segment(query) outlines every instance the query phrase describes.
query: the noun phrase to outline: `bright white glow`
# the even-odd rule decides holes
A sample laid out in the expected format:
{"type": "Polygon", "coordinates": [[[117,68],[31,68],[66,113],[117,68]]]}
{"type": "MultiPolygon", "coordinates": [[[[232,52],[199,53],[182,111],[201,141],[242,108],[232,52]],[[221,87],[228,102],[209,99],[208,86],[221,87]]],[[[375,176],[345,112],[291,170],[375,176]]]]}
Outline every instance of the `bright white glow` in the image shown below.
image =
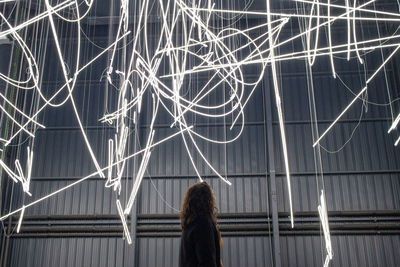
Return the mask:
{"type": "MultiPolygon", "coordinates": [[[[325,244],[327,255],[328,256],[330,261],[333,257],[333,253],[332,249],[330,233],[329,228],[328,217],[325,199],[324,191],[322,190],[321,189],[320,201],[320,205],[318,206],[318,210],[323,230],[325,240],[325,244]]],[[[325,264],[327,264],[326,261],[325,264]]]]}
{"type": "Polygon", "coordinates": [[[389,134],[392,130],[396,129],[396,128],[400,121],[400,113],[399,113],[395,120],[393,122],[391,126],[388,131],[389,134]]]}
{"type": "MultiPolygon", "coordinates": [[[[81,183],[91,178],[97,177],[98,173],[97,171],[79,179],[72,183],[66,186],[56,190],[53,192],[40,198],[25,205],[24,204],[24,208],[30,207],[47,199],[81,183]]],[[[105,167],[101,170],[104,171],[108,169],[108,168],[113,167],[125,160],[127,160],[135,157],[141,154],[147,149],[151,149],[169,140],[182,133],[182,131],[177,132],[169,136],[154,143],[147,148],[138,151],[130,155],[119,161],[115,162],[110,166],[105,167]]],[[[6,214],[1,217],[0,216],[0,221],[2,221],[11,216],[21,211],[23,208],[19,208],[6,214]]],[[[191,126],[187,128],[183,130],[183,131],[187,131],[191,129],[193,127],[191,126]]],[[[0,159],[0,164],[2,164],[2,162],[0,159]]],[[[3,162],[4,166],[7,166],[4,164],[3,162]]],[[[3,165],[2,166],[4,169],[3,165]]]]}
{"type": "Polygon", "coordinates": [[[325,258],[324,265],[324,267],[328,267],[329,266],[330,258],[328,254],[325,258]]]}
{"type": "Polygon", "coordinates": [[[385,60],[373,74],[368,78],[366,82],[366,86],[359,92],[347,106],[339,115],[329,126],[324,132],[315,142],[313,145],[315,147],[320,141],[332,128],[340,119],[347,111],[347,110],[351,108],[354,103],[359,99],[360,99],[361,95],[368,89],[368,85],[379,72],[385,65],[396,53],[400,46],[397,46],[394,50],[385,60]]]}
{"type": "Polygon", "coordinates": [[[112,177],[113,171],[113,162],[114,154],[113,150],[114,148],[114,144],[113,139],[109,139],[108,146],[108,167],[109,165],[107,172],[107,180],[105,186],[106,187],[113,187],[115,183],[112,177]]]}
{"type": "Polygon", "coordinates": [[[12,171],[0,158],[0,164],[2,168],[9,176],[15,183],[17,183],[19,179],[20,180],[19,176],[12,171]]]}
{"type": "Polygon", "coordinates": [[[123,212],[123,210],[120,202],[118,198],[116,201],[116,203],[117,209],[121,219],[122,225],[123,225],[124,235],[126,239],[128,244],[131,244],[132,242],[131,238],[127,224],[125,216],[123,212]]]}
{"type": "Polygon", "coordinates": [[[21,226],[23,217],[25,210],[25,206],[23,206],[21,212],[18,222],[17,227],[17,233],[21,232],[20,231],[21,226]]]}
{"type": "MultiPolygon", "coordinates": [[[[1,217],[0,221],[20,211],[19,228],[25,209],[93,177],[105,177],[105,187],[114,190],[119,197],[124,184],[120,181],[125,177],[133,177],[133,186],[124,189],[129,197],[124,209],[118,199],[116,203],[128,244],[132,242],[124,215],[130,214],[154,148],[178,135],[196,174],[201,182],[202,176],[198,161],[225,183],[231,185],[227,177],[216,168],[204,149],[208,145],[226,145],[240,138],[245,126],[245,109],[270,68],[278,119],[285,170],[291,222],[292,228],[294,224],[290,168],[292,157],[288,150],[281,91],[286,81],[280,81],[279,63],[305,59],[310,66],[316,67],[315,62],[322,57],[328,58],[333,78],[337,75],[336,68],[342,59],[363,64],[367,54],[383,48],[391,52],[367,80],[363,88],[314,143],[314,147],[331,131],[334,126],[368,89],[369,84],[397,52],[400,46],[400,33],[361,41],[360,23],[400,23],[400,14],[369,9],[374,0],[357,5],[357,1],[343,0],[343,6],[334,1],[296,0],[309,8],[306,13],[272,12],[269,0],[265,11],[216,9],[214,1],[193,1],[189,4],[181,0],[163,2],[143,0],[139,8],[129,5],[129,0],[122,0],[120,4],[118,28],[111,43],[101,52],[82,65],[82,21],[92,8],[94,1],[65,1],[53,6],[45,0],[45,11],[16,25],[10,24],[9,15],[0,13],[0,19],[4,29],[0,34],[0,38],[11,37],[19,48],[27,71],[26,79],[17,79],[0,73],[0,79],[17,90],[31,91],[40,101],[37,107],[31,112],[17,105],[9,95],[1,93],[0,113],[12,123],[14,130],[0,139],[4,146],[13,145],[20,136],[27,135],[33,141],[36,127],[46,128],[37,120],[47,107],[57,108],[71,103],[74,116],[96,172],[86,176],[1,217]],[[105,123],[114,128],[113,137],[101,141],[109,148],[105,166],[101,166],[92,147],[93,141],[88,136],[75,103],[74,92],[79,74],[108,53],[107,65],[103,66],[105,84],[119,95],[115,103],[105,103],[106,114],[97,114],[100,122],[105,123]],[[62,76],[61,84],[48,98],[42,85],[43,61],[34,50],[37,40],[26,40],[21,31],[39,22],[48,22],[56,54],[55,60],[62,76]],[[245,29],[236,27],[234,23],[227,23],[224,28],[215,27],[214,20],[220,16],[236,17],[245,15],[257,16],[261,22],[257,25],[245,29]],[[76,30],[76,46],[72,48],[76,52],[72,58],[63,48],[57,26],[59,19],[76,30]],[[210,123],[223,121],[224,138],[206,135],[195,123],[205,119],[210,123]],[[145,143],[142,147],[131,150],[136,137],[142,134],[138,125],[145,116],[149,116],[150,124],[146,130],[145,143]],[[169,118],[161,123],[171,126],[167,137],[155,142],[158,131],[155,124],[161,112],[169,118]],[[281,31],[296,20],[304,20],[306,28],[290,37],[282,37],[281,31]],[[159,36],[153,36],[148,19],[151,5],[157,5],[157,15],[159,19],[159,36]],[[343,40],[336,40],[333,29],[338,21],[346,24],[343,40]],[[138,167],[133,173],[128,173],[129,160],[139,156],[138,167]],[[247,78],[248,66],[253,66],[256,71],[251,79],[247,78]],[[299,48],[296,44],[303,36],[305,41],[304,48],[299,48]],[[62,17],[64,10],[73,10],[71,17],[62,17]],[[199,79],[195,89],[190,82],[199,79]],[[145,102],[150,94],[151,102],[145,102]]],[[[15,170],[0,159],[0,166],[16,184],[20,182],[24,193],[29,194],[34,152],[28,147],[25,172],[20,163],[20,159],[15,159],[15,170]]],[[[324,193],[323,191],[318,209],[323,227],[327,253],[324,265],[328,266],[333,254],[330,242],[329,228],[324,193]]],[[[400,121],[399,114],[387,132],[393,131],[400,121]]]]}
{"type": "Polygon", "coordinates": [[[153,142],[155,131],[153,130],[149,135],[145,150],[143,154],[141,163],[136,177],[131,192],[126,208],[124,212],[126,214],[130,214],[132,207],[138,191],[144,175],[145,170],[146,170],[149,159],[151,154],[150,150],[150,146],[153,142]]]}
{"type": "MultiPolygon", "coordinates": [[[[281,105],[280,91],[278,83],[276,64],[275,62],[271,62],[272,74],[273,80],[273,84],[275,95],[275,100],[277,108],[278,114],[279,124],[281,136],[281,140],[283,149],[284,160],[286,173],[286,180],[288,191],[289,204],[291,225],[292,229],[294,226],[294,222],[293,209],[291,189],[291,182],[290,175],[288,154],[287,150],[286,137],[284,125],[283,113],[281,105]]],[[[270,57],[272,60],[275,56],[274,48],[278,36],[274,39],[271,35],[269,38],[269,44],[271,48],[270,53],[270,57]]],[[[267,0],[267,11],[268,15],[267,18],[268,22],[268,28],[271,32],[271,23],[270,4],[269,0],[267,0]]]]}
{"type": "Polygon", "coordinates": [[[400,141],[400,135],[397,140],[396,140],[394,145],[397,146],[398,146],[398,145],[400,141]]]}
{"type": "Polygon", "coordinates": [[[15,166],[18,173],[18,174],[14,173],[0,158],[0,165],[9,176],[15,183],[21,182],[22,186],[24,192],[30,196],[32,195],[29,191],[31,178],[32,167],[33,157],[33,151],[31,151],[29,147],[27,147],[27,151],[26,170],[26,176],[24,173],[22,169],[22,167],[19,160],[17,158],[15,161],[15,166]]]}

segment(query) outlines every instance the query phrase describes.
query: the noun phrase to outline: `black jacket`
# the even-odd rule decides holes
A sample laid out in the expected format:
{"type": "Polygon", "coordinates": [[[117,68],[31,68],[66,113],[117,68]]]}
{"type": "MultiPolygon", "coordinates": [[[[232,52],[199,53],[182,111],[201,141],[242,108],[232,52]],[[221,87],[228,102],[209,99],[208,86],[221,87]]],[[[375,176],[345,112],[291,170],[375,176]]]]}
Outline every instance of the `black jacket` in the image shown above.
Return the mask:
{"type": "Polygon", "coordinates": [[[210,217],[205,216],[203,217],[199,217],[185,227],[182,233],[181,239],[179,261],[179,267],[221,267],[220,260],[220,250],[219,239],[216,227],[210,217]]]}

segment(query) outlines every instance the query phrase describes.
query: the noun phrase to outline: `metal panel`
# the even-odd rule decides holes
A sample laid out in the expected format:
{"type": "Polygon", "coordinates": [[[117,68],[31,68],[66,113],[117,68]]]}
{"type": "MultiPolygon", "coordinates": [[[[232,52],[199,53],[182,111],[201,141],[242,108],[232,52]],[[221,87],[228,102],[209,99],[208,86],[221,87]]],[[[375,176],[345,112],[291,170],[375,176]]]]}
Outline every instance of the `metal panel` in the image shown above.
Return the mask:
{"type": "MultiPolygon", "coordinates": [[[[224,175],[227,175],[228,179],[230,174],[240,174],[245,175],[249,173],[265,173],[266,168],[264,146],[264,130],[262,125],[246,125],[241,137],[234,143],[226,145],[228,146],[207,142],[198,138],[194,138],[200,150],[214,168],[224,175]]],[[[149,164],[149,174],[153,176],[192,176],[196,174],[192,165],[187,151],[183,143],[181,135],[174,138],[174,139],[154,148],[149,164]]],[[[187,140],[189,149],[198,170],[201,175],[216,175],[205,162],[198,153],[191,141],[187,140]]],[[[221,127],[199,127],[195,130],[209,138],[214,138],[218,140],[226,140],[223,134],[225,130],[221,127]]],[[[155,140],[159,140],[168,136],[175,132],[168,128],[156,128],[155,140]]],[[[145,130],[142,134],[147,137],[147,133],[145,130]]]]}
{"type": "Polygon", "coordinates": [[[222,249],[222,258],[224,266],[230,266],[234,267],[245,266],[252,266],[256,267],[261,266],[271,266],[272,264],[271,246],[271,242],[269,237],[223,237],[224,245],[222,249]]]}
{"type": "MultiPolygon", "coordinates": [[[[114,192],[112,189],[104,187],[104,180],[88,180],[77,186],[73,187],[34,206],[26,210],[26,215],[50,215],[87,214],[117,214],[117,210],[115,204],[116,197],[114,192]]],[[[64,181],[48,181],[32,182],[32,193],[35,198],[36,199],[74,182],[70,180],[64,181]]]]}
{"type": "Polygon", "coordinates": [[[18,238],[13,240],[10,246],[9,261],[9,266],[17,267],[34,266],[52,267],[55,266],[63,267],[74,266],[124,266],[124,258],[129,257],[129,253],[125,252],[126,243],[120,238],[98,238],[18,238]]]}
{"type": "MultiPolygon", "coordinates": [[[[271,255],[265,252],[270,250],[269,238],[265,237],[223,237],[222,259],[224,266],[236,267],[243,266],[261,267],[262,266],[270,266],[271,262],[271,255]]],[[[139,254],[139,262],[138,266],[146,266],[169,267],[178,266],[179,257],[179,252],[180,238],[138,238],[139,254]]]]}
{"type": "MultiPolygon", "coordinates": [[[[369,210],[396,210],[400,209],[400,195],[398,194],[400,187],[400,180],[398,174],[382,174],[370,175],[367,174],[363,175],[324,175],[325,187],[325,193],[327,201],[327,207],[329,211],[346,211],[369,210]]],[[[320,192],[318,192],[315,176],[312,175],[308,176],[296,176],[292,177],[294,211],[316,211],[320,192]]],[[[277,180],[278,196],[278,205],[279,211],[289,211],[289,206],[287,198],[285,177],[279,177],[277,180]]]]}
{"type": "MultiPolygon", "coordinates": [[[[346,142],[352,136],[350,141],[337,153],[328,153],[321,148],[323,171],[328,173],[335,172],[347,172],[382,171],[389,171],[398,172],[400,169],[400,151],[394,147],[394,137],[387,135],[387,122],[383,121],[375,122],[361,122],[353,136],[352,131],[356,127],[356,123],[338,123],[332,133],[327,135],[321,144],[329,151],[335,151],[340,149],[346,142]]],[[[288,149],[291,171],[295,173],[314,172],[314,163],[312,151],[311,129],[309,124],[286,124],[288,149]]],[[[275,146],[275,150],[277,154],[277,172],[283,172],[284,168],[281,147],[278,141],[275,146]]],[[[276,125],[274,129],[275,136],[279,136],[279,127],[276,125]]]]}
{"type": "Polygon", "coordinates": [[[180,238],[138,238],[137,240],[139,249],[138,256],[138,266],[159,266],[161,267],[178,266],[179,254],[180,238]]]}
{"type": "MultiPolygon", "coordinates": [[[[332,238],[333,249],[335,252],[330,266],[350,267],[353,266],[383,266],[398,266],[400,263],[400,259],[398,256],[398,248],[400,245],[400,236],[396,235],[391,236],[385,235],[370,235],[366,236],[358,235],[338,236],[334,235],[332,238]]],[[[281,240],[282,266],[323,266],[323,262],[324,258],[321,257],[321,252],[325,249],[318,236],[298,236],[294,237],[282,236],[281,240]]]]}
{"type": "MultiPolygon", "coordinates": [[[[330,75],[324,74],[319,74],[317,71],[314,75],[314,84],[317,109],[317,115],[319,120],[326,120],[333,121],[346,106],[363,87],[360,83],[360,79],[359,75],[349,74],[340,75],[338,79],[332,79],[330,75]]],[[[285,116],[286,121],[310,121],[310,113],[308,105],[307,84],[305,70],[296,72],[283,74],[284,78],[282,83],[283,89],[282,93],[285,116]]],[[[389,103],[386,89],[391,90],[392,98],[396,96],[394,88],[389,85],[387,89],[383,75],[379,75],[368,88],[368,101],[381,104],[389,103]]],[[[368,104],[368,112],[362,116],[364,119],[379,118],[383,119],[388,117],[387,106],[368,104]]],[[[350,119],[357,120],[360,118],[362,101],[360,101],[343,116],[343,120],[350,119]]],[[[393,74],[389,69],[387,72],[390,78],[393,74]]],[[[293,63],[294,67],[301,63],[293,63]]]]}
{"type": "MultiPolygon", "coordinates": [[[[227,185],[218,178],[209,179],[205,179],[213,188],[216,197],[218,212],[223,213],[248,212],[266,212],[266,192],[265,177],[238,177],[230,179],[232,186],[227,185]]],[[[139,213],[150,214],[176,213],[180,208],[186,189],[192,184],[199,180],[195,178],[188,179],[184,178],[177,179],[171,178],[164,179],[145,179],[142,184],[139,202],[140,204],[139,213]]]]}

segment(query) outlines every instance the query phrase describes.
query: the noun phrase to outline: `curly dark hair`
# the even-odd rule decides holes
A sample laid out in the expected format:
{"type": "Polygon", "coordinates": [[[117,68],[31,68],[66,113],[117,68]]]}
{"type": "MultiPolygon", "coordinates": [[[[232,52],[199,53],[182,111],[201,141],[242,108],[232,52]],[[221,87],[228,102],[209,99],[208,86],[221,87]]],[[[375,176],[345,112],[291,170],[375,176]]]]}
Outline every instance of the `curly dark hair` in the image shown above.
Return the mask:
{"type": "Polygon", "coordinates": [[[222,247],[223,243],[217,223],[217,215],[216,200],[212,189],[209,184],[204,181],[193,184],[187,189],[182,205],[180,215],[181,224],[182,230],[199,216],[209,216],[213,222],[216,227],[219,239],[220,247],[222,247]]]}
{"type": "Polygon", "coordinates": [[[198,182],[189,187],[186,192],[182,205],[180,216],[182,230],[184,228],[198,217],[201,216],[208,216],[211,218],[215,225],[217,225],[217,215],[216,202],[214,194],[210,186],[205,182],[198,182]]]}

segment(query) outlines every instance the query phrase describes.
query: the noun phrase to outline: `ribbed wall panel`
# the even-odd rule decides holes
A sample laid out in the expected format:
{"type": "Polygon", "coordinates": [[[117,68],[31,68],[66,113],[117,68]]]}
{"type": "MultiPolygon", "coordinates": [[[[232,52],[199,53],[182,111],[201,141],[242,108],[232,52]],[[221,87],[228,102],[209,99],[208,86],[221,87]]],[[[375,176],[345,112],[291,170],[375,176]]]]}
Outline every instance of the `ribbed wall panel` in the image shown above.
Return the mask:
{"type": "Polygon", "coordinates": [[[253,266],[257,267],[262,266],[272,266],[271,253],[270,238],[266,237],[257,237],[224,237],[223,239],[224,245],[222,251],[222,258],[224,266],[240,267],[241,266],[253,266]]]}
{"type": "MultiPolygon", "coordinates": [[[[266,177],[238,177],[230,179],[233,185],[229,186],[218,178],[209,179],[205,179],[213,188],[216,197],[218,212],[223,213],[267,212],[266,201],[266,177]]],[[[179,210],[186,190],[189,186],[198,181],[196,178],[188,179],[183,178],[179,179],[168,178],[166,179],[144,179],[139,195],[139,212],[144,214],[165,213],[175,213],[179,210]]]]}
{"type": "MultiPolygon", "coordinates": [[[[36,141],[34,148],[35,154],[35,163],[32,173],[33,180],[37,177],[56,178],[75,177],[77,178],[86,176],[96,171],[95,166],[92,161],[80,129],[70,130],[56,130],[46,130],[37,132],[36,141]]],[[[86,129],[85,133],[100,165],[104,167],[105,160],[108,152],[107,139],[113,137],[112,131],[90,130],[86,129]]]]}
{"type": "MultiPolygon", "coordinates": [[[[358,74],[356,75],[345,74],[337,79],[332,79],[330,75],[319,75],[317,72],[314,76],[314,87],[317,115],[318,120],[324,120],[333,121],[345,108],[361,90],[364,86],[360,81],[358,74]]],[[[289,121],[310,121],[310,110],[308,104],[308,96],[307,81],[304,69],[302,75],[297,75],[288,73],[282,75],[285,77],[282,82],[283,89],[282,93],[284,101],[283,102],[285,119],[289,121]]],[[[391,100],[395,99],[397,96],[395,91],[390,84],[393,73],[392,74],[390,68],[387,72],[389,79],[389,84],[386,85],[385,78],[383,74],[376,78],[368,87],[368,99],[367,108],[368,112],[363,114],[362,119],[383,118],[389,118],[388,108],[387,103],[389,103],[388,94],[388,90],[391,95],[391,100]]],[[[349,119],[358,120],[361,114],[362,100],[358,100],[344,115],[343,120],[349,119]]],[[[301,63],[291,65],[298,66],[301,70],[301,63]]],[[[276,114],[275,106],[272,113],[276,114]]]]}
{"type": "MultiPolygon", "coordinates": [[[[236,267],[247,266],[257,267],[266,266],[271,266],[270,244],[268,237],[223,237],[222,259],[224,266],[236,267]]],[[[139,262],[138,266],[146,266],[171,267],[178,266],[180,239],[178,238],[138,238],[139,252],[139,262]]]]}
{"type": "MultiPolygon", "coordinates": [[[[349,267],[356,266],[375,267],[400,266],[400,259],[398,255],[398,248],[400,245],[400,236],[396,235],[389,236],[387,235],[367,235],[369,236],[357,235],[340,236],[333,235],[332,242],[334,254],[333,259],[329,265],[335,267],[349,267]]],[[[325,247],[318,236],[301,236],[293,237],[283,236],[280,238],[281,244],[282,266],[288,267],[291,266],[323,266],[323,260],[325,260],[325,247]],[[322,258],[321,252],[324,253],[322,258]]]]}
{"type": "MultiPolygon", "coordinates": [[[[117,214],[117,210],[115,202],[116,198],[115,192],[110,188],[104,188],[104,180],[89,180],[83,182],[79,185],[70,188],[48,199],[43,201],[32,207],[27,209],[25,214],[34,215],[62,215],[77,214],[82,215],[86,214],[90,215],[95,214],[117,214]]],[[[32,194],[36,200],[37,199],[72,183],[73,180],[66,181],[48,181],[32,182],[32,194]]],[[[126,194],[122,194],[123,197],[126,194]]],[[[28,202],[26,197],[26,202],[28,202]]]]}
{"type": "MultiPolygon", "coordinates": [[[[373,171],[392,171],[397,172],[400,168],[400,150],[394,147],[395,137],[387,135],[387,122],[383,121],[375,122],[361,122],[352,136],[352,132],[358,123],[340,123],[336,125],[332,132],[328,133],[321,142],[324,148],[329,151],[335,151],[339,150],[338,153],[328,153],[321,147],[322,164],[324,172],[346,172],[350,171],[354,172],[373,171]],[[343,146],[347,141],[347,145],[343,146]]],[[[308,124],[287,124],[286,129],[289,163],[292,172],[315,172],[313,155],[311,126],[308,124]]],[[[276,142],[275,146],[277,166],[277,172],[284,172],[284,165],[282,151],[280,142],[276,142]]],[[[274,135],[279,141],[280,135],[279,128],[277,124],[274,128],[274,135]]],[[[326,124],[319,124],[325,128],[329,125],[326,124]]]]}
{"type": "MultiPolygon", "coordinates": [[[[117,214],[115,203],[116,199],[116,195],[112,188],[104,188],[105,181],[100,179],[89,179],[81,183],[55,195],[31,207],[27,208],[25,214],[30,215],[59,215],[78,214],[82,215],[87,214],[117,214]]],[[[218,178],[204,179],[210,183],[215,193],[219,212],[227,213],[244,212],[267,212],[266,195],[266,177],[253,177],[235,177],[230,179],[231,187],[218,178]]],[[[145,178],[142,183],[138,196],[139,200],[139,212],[144,214],[165,213],[176,213],[180,208],[186,189],[192,184],[199,180],[196,178],[175,178],[172,177],[163,179],[155,179],[145,178]]],[[[25,199],[25,204],[45,196],[74,182],[75,180],[49,180],[45,181],[32,181],[31,188],[32,197],[25,199]]],[[[124,203],[132,185],[132,180],[127,183],[123,179],[123,188],[119,197],[124,203]]],[[[23,203],[21,195],[17,191],[18,185],[15,185],[15,193],[13,205],[13,209],[21,207],[23,203]]]]}
{"type": "Polygon", "coordinates": [[[36,266],[47,267],[52,267],[57,266],[61,267],[80,266],[97,266],[101,267],[114,266],[128,266],[123,262],[127,263],[131,254],[133,253],[132,248],[128,249],[124,241],[120,238],[98,238],[22,238],[14,239],[9,248],[10,253],[9,258],[9,266],[18,267],[36,266]]]}
{"type": "MultiPolygon", "coordinates": [[[[397,192],[400,190],[400,180],[398,174],[376,174],[362,175],[324,175],[325,192],[327,203],[328,211],[347,211],[370,210],[396,210],[400,209],[400,196],[397,192]]],[[[310,176],[296,176],[292,177],[292,195],[295,211],[316,211],[321,192],[318,192],[316,177],[312,175],[310,176]]],[[[289,211],[289,206],[287,192],[286,178],[282,176],[277,178],[278,198],[278,207],[279,211],[289,211]]]]}
{"type": "Polygon", "coordinates": [[[138,257],[138,266],[157,266],[161,267],[178,266],[179,258],[178,259],[179,254],[180,238],[140,238],[137,240],[139,248],[138,257]]]}
{"type": "MultiPolygon", "coordinates": [[[[124,266],[124,260],[128,265],[132,264],[129,256],[133,247],[127,250],[122,238],[42,238],[38,239],[26,238],[14,239],[10,247],[11,251],[9,261],[11,266],[118,266],[124,266]]],[[[385,235],[381,236],[372,235],[368,236],[335,236],[332,239],[333,248],[335,252],[332,266],[398,266],[400,262],[396,248],[400,245],[400,239],[399,235],[389,236],[385,235]]],[[[222,254],[223,266],[270,266],[271,260],[269,242],[267,237],[223,237],[224,243],[222,254]]],[[[299,236],[295,237],[281,236],[282,266],[322,266],[321,253],[324,249],[319,236],[299,236]]],[[[138,258],[139,266],[154,266],[169,267],[177,266],[180,239],[176,238],[139,238],[137,242],[139,249],[138,258]]]]}
{"type": "MultiPolygon", "coordinates": [[[[213,168],[223,175],[235,174],[264,173],[266,169],[265,152],[265,144],[264,127],[261,125],[246,125],[241,137],[236,142],[226,145],[207,142],[199,138],[194,139],[198,148],[213,168]]],[[[153,149],[148,169],[149,174],[153,176],[174,176],[197,175],[189,157],[189,151],[200,174],[205,175],[216,175],[214,171],[207,165],[190,139],[185,135],[188,146],[188,153],[183,141],[182,136],[177,136],[171,139],[153,149]]],[[[209,138],[213,138],[219,140],[226,140],[224,136],[224,129],[221,127],[199,127],[195,130],[209,138]]],[[[155,128],[155,140],[161,140],[176,132],[169,128],[155,128]]],[[[147,131],[142,131],[143,136],[147,138],[147,131]]]]}

